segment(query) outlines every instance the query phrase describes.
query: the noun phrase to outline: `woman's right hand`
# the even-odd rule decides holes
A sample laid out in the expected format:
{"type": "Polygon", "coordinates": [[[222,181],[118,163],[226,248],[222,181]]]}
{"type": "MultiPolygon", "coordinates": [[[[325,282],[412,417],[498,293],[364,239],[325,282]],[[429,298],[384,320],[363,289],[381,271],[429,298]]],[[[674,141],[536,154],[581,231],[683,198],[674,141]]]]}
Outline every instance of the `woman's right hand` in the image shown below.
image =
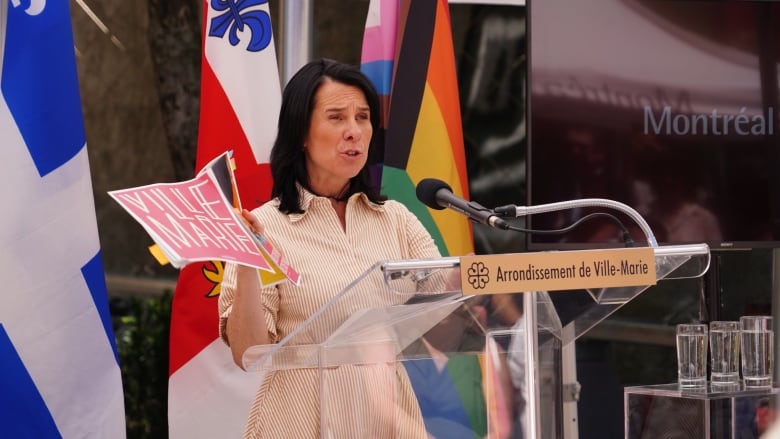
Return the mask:
{"type": "MultiPolygon", "coordinates": [[[[260,221],[250,211],[246,209],[242,209],[239,213],[241,218],[247,227],[252,231],[257,234],[263,234],[264,228],[260,221]]],[[[238,211],[238,209],[235,210],[238,211]]]]}

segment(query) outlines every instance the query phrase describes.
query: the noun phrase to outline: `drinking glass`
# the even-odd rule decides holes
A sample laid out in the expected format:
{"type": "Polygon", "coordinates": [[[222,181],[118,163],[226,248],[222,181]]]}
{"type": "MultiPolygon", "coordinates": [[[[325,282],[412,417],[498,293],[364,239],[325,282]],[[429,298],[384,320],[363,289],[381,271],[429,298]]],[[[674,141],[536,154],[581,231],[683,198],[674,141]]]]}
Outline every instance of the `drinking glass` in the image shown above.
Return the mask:
{"type": "Polygon", "coordinates": [[[746,387],[766,387],[772,385],[772,376],[773,348],[774,342],[772,320],[771,316],[742,316],[740,320],[741,331],[742,375],[746,387]]]}
{"type": "Polygon", "coordinates": [[[678,364],[678,380],[680,387],[701,387],[706,385],[707,377],[707,351],[708,329],[707,325],[703,324],[679,324],[676,328],[676,340],[678,364]]]}
{"type": "Polygon", "coordinates": [[[710,358],[711,378],[712,384],[729,383],[739,382],[740,333],[740,323],[737,321],[711,321],[709,327],[710,358]]]}

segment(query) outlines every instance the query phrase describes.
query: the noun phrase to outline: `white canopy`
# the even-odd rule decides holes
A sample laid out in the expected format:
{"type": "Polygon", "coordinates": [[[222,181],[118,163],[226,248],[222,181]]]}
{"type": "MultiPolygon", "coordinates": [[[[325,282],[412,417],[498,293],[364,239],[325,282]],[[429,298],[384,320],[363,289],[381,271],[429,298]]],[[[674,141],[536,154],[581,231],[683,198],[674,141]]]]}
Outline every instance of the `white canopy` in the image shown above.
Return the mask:
{"type": "Polygon", "coordinates": [[[601,0],[594,2],[559,0],[532,0],[530,4],[531,82],[533,95],[548,94],[633,108],[637,108],[665,97],[673,108],[680,99],[689,99],[690,111],[708,114],[715,108],[721,113],[738,113],[745,106],[747,115],[761,113],[759,63],[757,54],[727,48],[670,22],[633,0],[601,0]]]}

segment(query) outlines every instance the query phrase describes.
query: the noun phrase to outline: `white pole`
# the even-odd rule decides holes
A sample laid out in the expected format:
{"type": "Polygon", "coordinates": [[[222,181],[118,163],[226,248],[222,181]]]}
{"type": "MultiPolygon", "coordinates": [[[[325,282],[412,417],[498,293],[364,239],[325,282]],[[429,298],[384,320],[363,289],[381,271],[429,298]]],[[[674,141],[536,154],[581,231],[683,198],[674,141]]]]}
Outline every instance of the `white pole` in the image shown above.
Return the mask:
{"type": "MultiPolygon", "coordinates": [[[[780,249],[774,248],[771,254],[772,265],[771,286],[770,294],[773,320],[774,346],[774,364],[773,368],[774,378],[776,384],[780,378],[780,331],[777,330],[780,325],[780,249]]],[[[776,401],[780,398],[776,396],[776,401]]]]}
{"type": "Polygon", "coordinates": [[[540,406],[541,402],[539,381],[541,376],[540,371],[537,316],[537,297],[540,293],[535,292],[523,294],[523,313],[526,344],[525,351],[525,366],[527,398],[525,409],[525,420],[523,436],[532,439],[541,439],[542,435],[540,406]]]}
{"type": "Polygon", "coordinates": [[[297,70],[312,59],[313,33],[313,0],[280,0],[281,30],[281,77],[283,87],[297,70]]]}

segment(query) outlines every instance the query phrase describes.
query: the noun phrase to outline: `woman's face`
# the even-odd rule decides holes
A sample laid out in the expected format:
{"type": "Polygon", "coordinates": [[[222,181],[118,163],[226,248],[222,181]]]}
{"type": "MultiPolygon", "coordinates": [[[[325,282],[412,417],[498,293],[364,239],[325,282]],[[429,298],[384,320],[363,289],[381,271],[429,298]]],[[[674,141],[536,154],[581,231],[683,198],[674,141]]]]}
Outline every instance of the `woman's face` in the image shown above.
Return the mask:
{"type": "Polygon", "coordinates": [[[338,196],[351,178],[357,175],[366,163],[373,130],[370,119],[370,109],[362,90],[356,87],[326,79],[316,93],[308,132],[304,146],[309,183],[312,190],[323,196],[338,196]]]}

